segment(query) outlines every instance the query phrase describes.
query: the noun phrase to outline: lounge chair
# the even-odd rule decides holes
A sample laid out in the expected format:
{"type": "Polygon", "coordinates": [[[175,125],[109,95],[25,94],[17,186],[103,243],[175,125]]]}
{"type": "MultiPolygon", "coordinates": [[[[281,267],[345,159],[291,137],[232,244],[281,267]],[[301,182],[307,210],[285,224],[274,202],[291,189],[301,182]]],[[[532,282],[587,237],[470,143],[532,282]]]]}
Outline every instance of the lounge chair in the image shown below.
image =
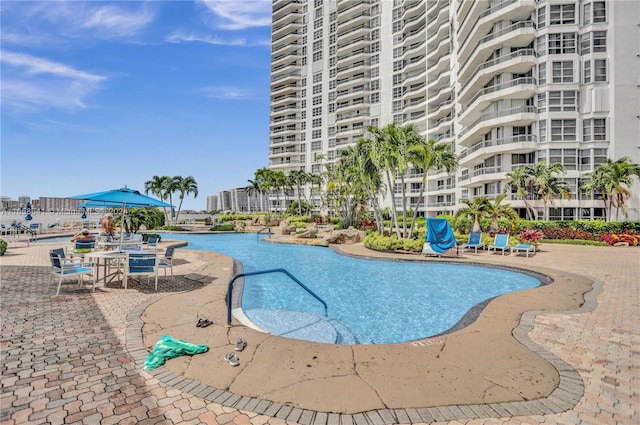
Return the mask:
{"type": "Polygon", "coordinates": [[[427,218],[426,225],[428,225],[422,252],[423,255],[435,255],[440,257],[444,253],[453,248],[456,247],[456,239],[449,223],[446,219],[436,218],[427,218]]]}
{"type": "Polygon", "coordinates": [[[167,275],[167,269],[170,269],[171,275],[171,281],[175,280],[174,279],[173,272],[173,266],[172,261],[175,247],[172,246],[167,248],[165,252],[164,257],[159,259],[157,266],[164,270],[165,278],[167,275]]]}
{"type": "Polygon", "coordinates": [[[474,248],[476,255],[479,247],[484,249],[485,245],[482,241],[482,232],[473,232],[469,234],[469,236],[468,241],[462,245],[462,248],[464,252],[468,247],[469,249],[474,248]]]}
{"type": "Polygon", "coordinates": [[[488,251],[494,250],[496,253],[498,249],[502,250],[502,255],[504,255],[505,251],[510,250],[511,246],[509,244],[509,234],[496,234],[495,236],[494,243],[488,247],[488,251]]]}
{"type": "Polygon", "coordinates": [[[518,244],[518,245],[511,247],[511,253],[517,252],[515,253],[517,254],[521,252],[525,252],[528,259],[529,255],[529,252],[533,252],[535,255],[535,246],[531,244],[518,244]]]}

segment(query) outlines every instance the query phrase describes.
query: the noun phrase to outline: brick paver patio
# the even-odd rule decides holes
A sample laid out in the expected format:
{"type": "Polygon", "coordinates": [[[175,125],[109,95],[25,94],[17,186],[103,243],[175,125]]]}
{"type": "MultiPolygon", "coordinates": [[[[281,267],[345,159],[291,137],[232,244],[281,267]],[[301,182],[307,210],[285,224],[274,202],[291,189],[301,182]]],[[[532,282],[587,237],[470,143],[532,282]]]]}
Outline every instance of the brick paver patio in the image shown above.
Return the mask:
{"type": "Polygon", "coordinates": [[[33,244],[29,247],[12,245],[6,256],[0,257],[1,339],[0,423],[5,424],[85,423],[90,424],[222,424],[253,425],[294,423],[321,425],[350,425],[433,422],[456,424],[640,424],[640,301],[639,297],[640,249],[559,245],[544,246],[544,251],[531,258],[480,254],[475,259],[519,266],[538,265],[592,277],[600,282],[602,293],[592,293],[590,303],[579,313],[546,313],[530,317],[530,338],[566,362],[578,373],[584,384],[584,392],[564,413],[518,412],[506,406],[478,406],[473,414],[457,409],[442,409],[445,415],[438,418],[416,409],[408,412],[403,409],[378,411],[362,415],[342,415],[302,411],[296,416],[292,406],[271,405],[266,411],[239,396],[232,402],[211,402],[216,390],[184,385],[182,381],[165,379],[168,374],[144,372],[136,361],[142,354],[131,352],[132,340],[141,330],[131,326],[149,303],[178,291],[197,289],[208,283],[203,256],[199,252],[180,249],[177,253],[176,280],[172,283],[162,279],[157,293],[145,283],[132,283],[126,291],[118,286],[99,287],[94,293],[71,282],[63,284],[60,297],[53,297],[54,285],[47,290],[49,244],[33,244]]]}

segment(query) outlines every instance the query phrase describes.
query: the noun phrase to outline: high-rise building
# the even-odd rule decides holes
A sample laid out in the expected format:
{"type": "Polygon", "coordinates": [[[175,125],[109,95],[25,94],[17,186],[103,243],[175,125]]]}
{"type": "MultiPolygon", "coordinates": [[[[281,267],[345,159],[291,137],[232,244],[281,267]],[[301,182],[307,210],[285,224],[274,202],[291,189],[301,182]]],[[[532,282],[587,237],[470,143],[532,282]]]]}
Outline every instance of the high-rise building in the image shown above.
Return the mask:
{"type": "Polygon", "coordinates": [[[218,209],[218,199],[217,195],[209,195],[207,196],[206,207],[206,211],[208,212],[217,211],[218,209]]]}
{"type": "MultiPolygon", "coordinates": [[[[337,161],[340,150],[355,143],[370,125],[382,127],[390,123],[413,124],[423,136],[450,144],[459,157],[460,167],[453,177],[439,170],[430,173],[427,184],[428,202],[419,204],[421,216],[455,212],[463,200],[486,196],[491,199],[503,192],[508,174],[517,168],[542,161],[563,164],[567,172],[564,177],[571,189],[571,198],[548,206],[547,218],[558,219],[603,218],[603,201],[579,189],[587,174],[606,159],[628,158],[640,163],[640,2],[631,0],[602,1],[588,0],[389,0],[273,0],[270,129],[270,169],[288,171],[300,169],[319,174],[324,164],[337,161]]],[[[418,169],[406,174],[404,189],[411,197],[411,210],[418,205],[422,176],[418,169]]],[[[640,200],[636,186],[629,204],[632,219],[640,217],[640,200]]],[[[524,201],[511,194],[510,203],[524,216],[524,201]]],[[[397,184],[392,192],[398,207],[402,188],[397,184]]],[[[537,201],[536,207],[542,214],[543,204],[537,201]]]]}

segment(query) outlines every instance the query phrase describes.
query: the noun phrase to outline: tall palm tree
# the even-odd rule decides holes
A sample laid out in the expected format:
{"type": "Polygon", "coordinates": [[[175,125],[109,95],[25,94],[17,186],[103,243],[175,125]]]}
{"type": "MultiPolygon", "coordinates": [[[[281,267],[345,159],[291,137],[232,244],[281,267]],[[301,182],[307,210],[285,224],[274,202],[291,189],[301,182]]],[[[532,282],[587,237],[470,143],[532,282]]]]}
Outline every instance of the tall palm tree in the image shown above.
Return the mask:
{"type": "MultiPolygon", "coordinates": [[[[168,182],[172,178],[168,176],[153,176],[151,180],[149,180],[144,183],[145,187],[145,195],[150,193],[158,197],[162,201],[166,201],[169,194],[165,191],[168,186],[168,182]]],[[[163,207],[165,218],[165,223],[169,223],[168,214],[166,207],[163,207]]]]}
{"type": "Polygon", "coordinates": [[[496,233],[500,230],[498,224],[498,219],[503,217],[515,222],[518,220],[518,216],[514,209],[508,204],[502,204],[502,202],[507,196],[506,192],[501,194],[497,195],[493,202],[489,201],[487,204],[486,210],[487,216],[489,216],[492,220],[489,228],[489,232],[496,233]]]}
{"type": "Polygon", "coordinates": [[[640,164],[632,163],[629,157],[623,157],[615,161],[608,158],[601,164],[596,167],[593,172],[586,174],[590,178],[582,185],[586,192],[592,194],[596,192],[600,192],[605,206],[605,213],[608,221],[613,220],[612,211],[613,207],[616,206],[616,219],[617,219],[621,208],[623,213],[628,218],[628,210],[626,203],[631,194],[631,187],[633,183],[633,176],[640,178],[640,164]]]}
{"type": "Polygon", "coordinates": [[[394,196],[397,171],[401,166],[404,159],[400,157],[399,149],[400,139],[400,132],[398,127],[395,122],[381,129],[374,126],[368,126],[368,132],[373,136],[374,144],[374,148],[372,153],[372,157],[377,166],[384,172],[387,182],[387,186],[392,192],[392,214],[396,232],[396,236],[400,239],[400,230],[394,196]]]}
{"type": "Polygon", "coordinates": [[[418,197],[419,201],[414,210],[409,235],[410,239],[414,230],[420,203],[420,199],[424,199],[425,211],[427,210],[428,204],[428,193],[424,193],[427,186],[429,171],[440,168],[444,168],[448,173],[452,173],[457,168],[458,162],[456,155],[451,150],[449,143],[439,143],[432,139],[426,140],[419,138],[417,143],[410,149],[410,162],[416,167],[422,169],[422,183],[420,188],[420,192],[418,197]]]}
{"type": "Polygon", "coordinates": [[[274,190],[276,195],[276,200],[279,211],[282,214],[284,210],[280,202],[280,193],[282,192],[285,198],[284,202],[286,207],[286,192],[288,185],[288,181],[287,177],[284,172],[279,170],[274,172],[272,169],[268,176],[271,183],[272,190],[274,190]]]}
{"type": "Polygon", "coordinates": [[[304,170],[291,170],[288,176],[290,183],[296,187],[297,196],[298,204],[298,215],[302,216],[302,204],[301,200],[302,196],[302,186],[310,181],[309,174],[304,170]]]}
{"type": "Polygon", "coordinates": [[[471,219],[473,223],[471,230],[471,232],[481,232],[480,220],[486,216],[489,208],[489,201],[487,197],[483,196],[476,198],[472,201],[468,199],[461,200],[465,206],[460,208],[456,213],[454,217],[456,221],[462,217],[471,219]]]}
{"type": "Polygon", "coordinates": [[[543,200],[544,210],[543,208],[544,219],[548,218],[547,204],[549,203],[555,207],[555,199],[561,196],[569,200],[571,199],[570,188],[568,183],[558,176],[566,174],[564,166],[560,163],[555,163],[548,166],[545,161],[540,161],[531,168],[531,174],[534,187],[539,198],[543,200]]]}
{"type": "Polygon", "coordinates": [[[528,200],[530,194],[533,189],[533,181],[531,173],[531,168],[527,166],[515,168],[512,172],[507,173],[506,176],[508,179],[505,185],[504,190],[505,193],[511,192],[515,192],[516,196],[524,202],[527,219],[537,219],[537,211],[528,200]]]}
{"type": "Polygon", "coordinates": [[[180,200],[177,212],[176,214],[175,223],[178,223],[178,219],[185,196],[189,194],[193,194],[196,199],[198,195],[198,186],[196,181],[193,176],[189,176],[184,178],[180,176],[174,177],[176,185],[176,191],[179,192],[179,198],[180,200]]]}
{"type": "MultiPolygon", "coordinates": [[[[257,181],[253,180],[248,180],[249,184],[249,185],[245,187],[245,189],[248,199],[249,212],[251,212],[251,198],[255,195],[259,195],[260,197],[260,203],[262,200],[261,193],[260,189],[259,184],[257,181]]],[[[260,205],[258,209],[258,210],[262,211],[262,205],[260,205]]]]}

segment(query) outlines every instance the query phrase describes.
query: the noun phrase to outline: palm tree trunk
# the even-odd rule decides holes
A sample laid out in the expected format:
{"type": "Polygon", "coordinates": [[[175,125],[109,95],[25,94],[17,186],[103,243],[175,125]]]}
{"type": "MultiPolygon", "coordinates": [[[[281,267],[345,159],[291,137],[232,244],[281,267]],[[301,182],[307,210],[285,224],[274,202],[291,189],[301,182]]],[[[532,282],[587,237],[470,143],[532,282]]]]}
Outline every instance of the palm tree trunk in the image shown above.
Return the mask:
{"type": "Polygon", "coordinates": [[[394,186],[392,183],[391,177],[389,171],[390,170],[386,170],[386,175],[389,186],[391,190],[392,202],[392,210],[393,222],[395,225],[396,234],[398,238],[399,240],[400,238],[400,232],[397,214],[395,203],[394,186]]]}

